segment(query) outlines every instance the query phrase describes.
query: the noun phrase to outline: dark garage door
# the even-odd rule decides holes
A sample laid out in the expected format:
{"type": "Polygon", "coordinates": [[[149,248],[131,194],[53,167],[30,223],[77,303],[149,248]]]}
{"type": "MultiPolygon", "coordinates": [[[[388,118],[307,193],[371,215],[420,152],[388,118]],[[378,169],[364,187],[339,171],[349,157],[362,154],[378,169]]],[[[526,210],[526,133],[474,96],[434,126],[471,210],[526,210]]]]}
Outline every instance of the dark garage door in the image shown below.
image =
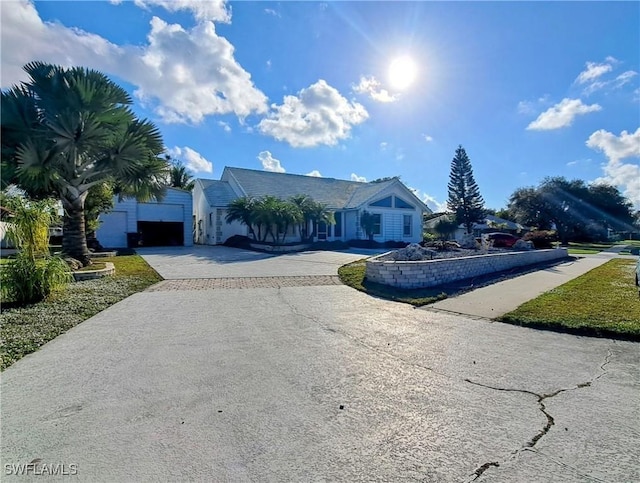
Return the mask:
{"type": "Polygon", "coordinates": [[[184,226],[183,222],[148,222],[138,221],[138,232],[140,235],[140,246],[180,246],[184,245],[184,226]]]}

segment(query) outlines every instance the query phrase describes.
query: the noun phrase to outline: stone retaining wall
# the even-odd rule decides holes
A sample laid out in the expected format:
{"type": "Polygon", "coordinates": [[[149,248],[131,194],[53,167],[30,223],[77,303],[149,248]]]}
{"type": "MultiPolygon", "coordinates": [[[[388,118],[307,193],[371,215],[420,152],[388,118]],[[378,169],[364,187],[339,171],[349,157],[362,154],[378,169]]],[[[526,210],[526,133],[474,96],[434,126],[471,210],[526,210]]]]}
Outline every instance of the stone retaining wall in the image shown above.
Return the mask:
{"type": "Polygon", "coordinates": [[[464,257],[421,261],[380,261],[377,256],[367,260],[365,277],[368,281],[407,289],[431,287],[513,268],[558,260],[568,257],[567,249],[563,248],[541,250],[512,252],[464,257]]]}

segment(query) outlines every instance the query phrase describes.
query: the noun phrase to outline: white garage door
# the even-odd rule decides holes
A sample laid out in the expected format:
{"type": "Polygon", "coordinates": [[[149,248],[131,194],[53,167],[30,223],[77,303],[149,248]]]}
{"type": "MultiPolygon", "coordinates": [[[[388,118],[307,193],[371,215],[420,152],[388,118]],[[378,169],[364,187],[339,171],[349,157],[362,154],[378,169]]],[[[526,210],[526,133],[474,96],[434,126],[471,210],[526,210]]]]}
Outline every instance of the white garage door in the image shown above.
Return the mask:
{"type": "Polygon", "coordinates": [[[156,203],[138,203],[138,221],[169,222],[184,222],[184,205],[180,204],[156,203]]]}
{"type": "Polygon", "coordinates": [[[122,248],[127,247],[127,212],[123,211],[115,211],[101,215],[100,218],[101,223],[96,233],[96,237],[102,246],[108,248],[122,248]]]}

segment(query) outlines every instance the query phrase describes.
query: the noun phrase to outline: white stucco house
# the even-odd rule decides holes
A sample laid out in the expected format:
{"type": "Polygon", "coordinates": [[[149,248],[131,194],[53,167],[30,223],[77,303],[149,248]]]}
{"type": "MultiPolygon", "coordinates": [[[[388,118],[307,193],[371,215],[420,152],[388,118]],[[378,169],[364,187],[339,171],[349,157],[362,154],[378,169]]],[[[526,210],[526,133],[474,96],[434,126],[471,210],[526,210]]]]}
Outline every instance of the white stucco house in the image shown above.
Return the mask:
{"type": "MultiPolygon", "coordinates": [[[[377,220],[374,240],[380,242],[389,240],[411,242],[422,241],[422,225],[423,213],[431,213],[430,209],[409,189],[398,179],[367,183],[336,179],[226,167],[219,180],[197,179],[193,193],[193,212],[195,224],[195,243],[213,245],[224,243],[231,235],[248,235],[248,228],[237,221],[228,225],[225,219],[229,203],[238,198],[246,196],[258,198],[269,195],[285,200],[293,196],[302,194],[326,205],[334,214],[336,225],[319,224],[316,231],[316,241],[343,241],[368,238],[360,226],[360,215],[365,210],[373,214],[377,220]]],[[[297,241],[300,237],[293,231],[287,235],[286,241],[297,241]]]]}
{"type": "Polygon", "coordinates": [[[139,202],[132,198],[127,198],[120,201],[115,197],[113,210],[99,216],[100,225],[96,233],[96,237],[102,246],[109,248],[120,248],[138,246],[193,246],[193,205],[191,192],[175,188],[168,188],[162,200],[146,202],[139,202]]]}

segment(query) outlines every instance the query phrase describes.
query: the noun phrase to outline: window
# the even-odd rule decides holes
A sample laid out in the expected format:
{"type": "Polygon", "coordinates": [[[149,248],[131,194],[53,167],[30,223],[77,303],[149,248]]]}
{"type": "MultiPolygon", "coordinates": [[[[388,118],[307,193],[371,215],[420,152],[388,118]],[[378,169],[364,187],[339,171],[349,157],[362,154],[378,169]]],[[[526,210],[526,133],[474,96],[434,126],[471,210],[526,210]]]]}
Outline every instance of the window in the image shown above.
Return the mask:
{"type": "Polygon", "coordinates": [[[381,225],[381,214],[373,214],[373,235],[380,235],[382,234],[381,225]]]}
{"type": "Polygon", "coordinates": [[[335,220],[334,231],[334,236],[337,238],[342,237],[342,213],[337,211],[334,215],[335,220]]]}
{"type": "Polygon", "coordinates": [[[412,215],[403,215],[403,236],[407,237],[412,235],[412,215]]]}
{"type": "Polygon", "coordinates": [[[396,197],[395,200],[395,206],[396,208],[407,209],[414,209],[414,206],[404,201],[403,199],[396,197]]]}
{"type": "Polygon", "coordinates": [[[384,207],[392,207],[392,197],[390,196],[369,204],[371,205],[369,206],[384,207]]]}
{"type": "Polygon", "coordinates": [[[213,213],[209,213],[209,226],[212,226],[213,224],[213,213]]]}

